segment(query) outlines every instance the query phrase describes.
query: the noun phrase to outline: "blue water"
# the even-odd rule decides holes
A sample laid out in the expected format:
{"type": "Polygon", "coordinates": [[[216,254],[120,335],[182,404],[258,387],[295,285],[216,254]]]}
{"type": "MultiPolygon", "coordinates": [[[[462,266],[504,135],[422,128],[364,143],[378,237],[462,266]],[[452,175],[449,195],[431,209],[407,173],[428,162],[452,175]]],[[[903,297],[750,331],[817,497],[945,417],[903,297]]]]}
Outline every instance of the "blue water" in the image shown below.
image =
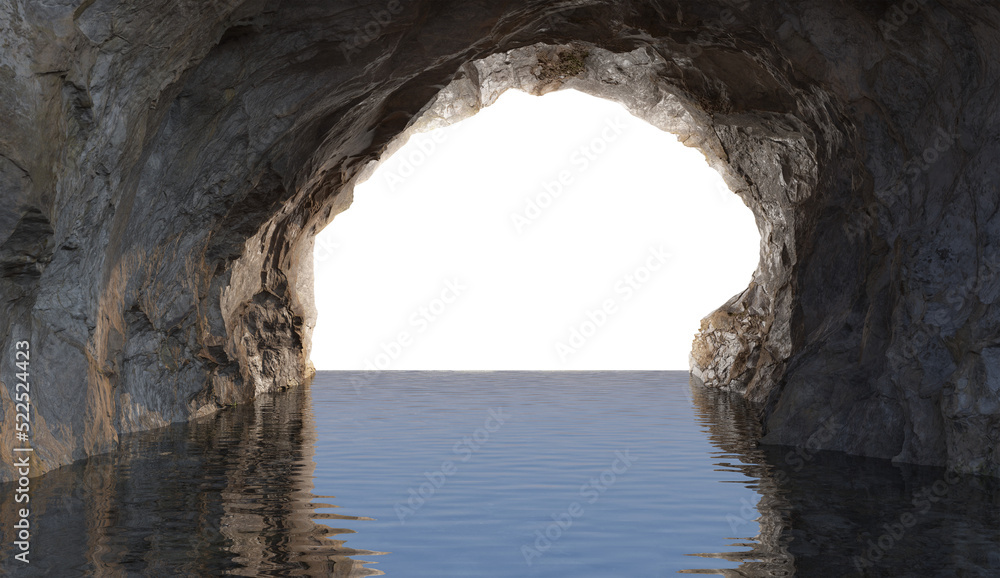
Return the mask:
{"type": "Polygon", "coordinates": [[[15,576],[284,576],[511,577],[667,576],[690,573],[736,576],[1000,576],[1000,480],[809,449],[757,445],[761,430],[754,410],[737,397],[689,385],[684,372],[388,372],[376,375],[321,372],[313,382],[187,423],[123,437],[117,450],[52,471],[31,481],[31,565],[16,563],[12,525],[16,518],[13,485],[0,485],[0,574],[15,576]]]}
{"type": "Polygon", "coordinates": [[[321,372],[311,386],[316,426],[316,493],[336,496],[337,513],[375,518],[348,526],[358,532],[346,542],[353,548],[384,552],[372,566],[392,576],[553,576],[668,575],[691,568],[736,568],[734,561],[694,559],[691,554],[747,551],[732,543],[752,541],[758,532],[756,514],[741,516],[757,502],[755,479],[725,464],[734,458],[710,443],[706,419],[695,414],[686,372],[533,373],[529,372],[392,372],[355,391],[350,380],[358,374],[321,372]],[[735,533],[727,516],[739,517],[735,533]]]}

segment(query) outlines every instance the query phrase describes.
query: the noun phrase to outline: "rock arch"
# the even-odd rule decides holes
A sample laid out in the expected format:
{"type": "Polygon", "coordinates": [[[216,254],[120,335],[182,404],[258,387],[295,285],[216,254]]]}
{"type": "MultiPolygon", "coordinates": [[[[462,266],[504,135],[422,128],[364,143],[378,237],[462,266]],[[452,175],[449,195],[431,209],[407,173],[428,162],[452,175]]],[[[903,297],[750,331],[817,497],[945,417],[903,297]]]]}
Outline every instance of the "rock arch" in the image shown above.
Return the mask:
{"type": "MultiPolygon", "coordinates": [[[[994,303],[999,292],[995,102],[997,9],[966,1],[802,3],[683,0],[612,0],[468,2],[430,1],[343,2],[239,0],[200,2],[73,0],[58,4],[14,3],[0,8],[0,33],[11,41],[0,53],[0,118],[9,129],[0,140],[0,291],[9,309],[1,324],[5,352],[21,339],[31,340],[37,473],[113,446],[118,435],[204,414],[307,379],[312,313],[312,235],[351,203],[351,182],[407,132],[462,118],[509,86],[540,92],[569,86],[619,101],[657,126],[678,132],[701,150],[755,213],[762,237],[761,263],[750,286],[705,320],[692,351],[692,374],[710,386],[740,392],[759,406],[770,443],[803,444],[834,423],[824,448],[994,475],[1000,474],[1000,397],[994,303]]],[[[13,440],[14,369],[6,362],[1,370],[2,439],[13,440]]]]}

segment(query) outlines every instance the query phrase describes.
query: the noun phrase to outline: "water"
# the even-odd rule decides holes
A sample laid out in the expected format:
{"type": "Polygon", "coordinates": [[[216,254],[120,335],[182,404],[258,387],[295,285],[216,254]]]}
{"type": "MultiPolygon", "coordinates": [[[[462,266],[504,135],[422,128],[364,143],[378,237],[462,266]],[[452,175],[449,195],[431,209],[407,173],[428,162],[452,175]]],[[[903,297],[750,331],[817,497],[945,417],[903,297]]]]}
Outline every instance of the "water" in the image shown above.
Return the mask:
{"type": "Polygon", "coordinates": [[[1000,485],[998,481],[824,452],[756,446],[759,427],[748,408],[736,399],[691,387],[684,372],[389,372],[368,383],[361,374],[322,371],[312,384],[189,423],[125,438],[119,451],[57,470],[32,482],[33,528],[30,571],[12,559],[13,487],[1,487],[2,569],[6,574],[65,576],[295,576],[668,576],[679,572],[733,576],[1000,576],[1000,485]]]}

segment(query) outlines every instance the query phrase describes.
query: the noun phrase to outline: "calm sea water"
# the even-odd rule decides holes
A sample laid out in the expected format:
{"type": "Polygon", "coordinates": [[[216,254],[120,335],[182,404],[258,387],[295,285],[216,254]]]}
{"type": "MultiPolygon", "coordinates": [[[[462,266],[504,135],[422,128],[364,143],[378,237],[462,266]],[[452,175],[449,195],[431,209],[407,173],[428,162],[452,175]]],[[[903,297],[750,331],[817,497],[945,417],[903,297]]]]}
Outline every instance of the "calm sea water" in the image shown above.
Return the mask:
{"type": "Polygon", "coordinates": [[[950,475],[939,469],[902,466],[805,448],[758,447],[759,428],[748,408],[736,399],[690,386],[685,372],[386,372],[369,381],[362,373],[320,372],[313,383],[199,420],[126,438],[118,451],[52,472],[33,482],[32,562],[28,568],[12,560],[13,487],[2,486],[2,573],[45,576],[366,576],[662,576],[689,573],[734,576],[1000,576],[1000,486],[995,479],[950,475]]]}

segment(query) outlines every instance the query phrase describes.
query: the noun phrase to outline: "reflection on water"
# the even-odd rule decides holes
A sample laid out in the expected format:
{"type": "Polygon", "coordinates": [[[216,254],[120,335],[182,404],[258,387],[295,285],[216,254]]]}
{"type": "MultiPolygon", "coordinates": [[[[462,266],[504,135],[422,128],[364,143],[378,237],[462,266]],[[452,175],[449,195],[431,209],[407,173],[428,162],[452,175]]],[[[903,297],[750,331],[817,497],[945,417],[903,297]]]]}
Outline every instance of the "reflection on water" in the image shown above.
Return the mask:
{"type": "Polygon", "coordinates": [[[752,480],[744,486],[758,495],[751,500],[741,499],[739,507],[733,507],[725,517],[734,540],[731,545],[742,550],[710,553],[692,553],[693,556],[723,560],[739,564],[737,568],[684,569],[681,573],[722,575],[732,577],[755,576],[790,576],[795,574],[795,562],[782,535],[786,519],[780,503],[774,499],[780,492],[772,478],[768,476],[769,466],[756,441],[761,437],[761,427],[752,408],[739,397],[690,384],[691,399],[696,420],[715,449],[711,454],[714,466],[752,480]],[[751,529],[758,531],[754,536],[746,533],[751,529]]]}
{"type": "Polygon", "coordinates": [[[753,553],[707,555],[734,561],[747,559],[738,569],[716,572],[728,576],[1000,576],[1000,479],[952,474],[941,468],[915,466],[821,450],[823,440],[836,432],[837,423],[819,423],[802,447],[758,446],[759,425],[746,405],[728,395],[692,387],[698,420],[707,426],[712,443],[735,458],[718,464],[733,468],[758,481],[751,486],[760,497],[754,512],[734,512],[730,517],[733,527],[739,527],[753,514],[761,531],[748,545],[753,553]]]}
{"type": "Polygon", "coordinates": [[[314,502],[312,491],[314,432],[307,387],[260,399],[252,406],[231,408],[199,421],[125,437],[118,451],[53,471],[32,481],[30,504],[33,510],[30,567],[13,560],[11,532],[15,513],[11,485],[0,486],[4,502],[1,510],[3,570],[17,576],[207,576],[220,575],[257,576],[365,576],[381,573],[366,569],[354,558],[375,553],[351,550],[335,535],[353,533],[312,522],[321,517],[328,523],[339,521],[335,514],[319,514],[314,510],[331,506],[314,502]]]}
{"type": "Polygon", "coordinates": [[[959,476],[938,468],[923,468],[823,452],[803,466],[789,458],[788,448],[767,448],[767,461],[775,465],[768,476],[782,480],[769,502],[789,514],[783,520],[781,538],[794,558],[797,571],[806,576],[817,575],[832,567],[848,570],[854,575],[879,576],[1000,576],[1000,479],[972,476],[959,476]]]}
{"type": "MultiPolygon", "coordinates": [[[[392,576],[656,576],[686,573],[736,576],[1000,576],[1000,481],[819,451],[819,443],[797,448],[758,446],[759,426],[750,407],[727,395],[690,387],[684,372],[439,372],[391,372],[356,390],[348,373],[320,372],[314,383],[188,424],[127,437],[117,452],[52,472],[32,482],[32,563],[29,570],[12,560],[13,487],[0,486],[0,574],[51,576],[364,576],[385,573],[392,576]]],[[[821,442],[835,424],[818,424],[813,440],[821,442]]]]}

